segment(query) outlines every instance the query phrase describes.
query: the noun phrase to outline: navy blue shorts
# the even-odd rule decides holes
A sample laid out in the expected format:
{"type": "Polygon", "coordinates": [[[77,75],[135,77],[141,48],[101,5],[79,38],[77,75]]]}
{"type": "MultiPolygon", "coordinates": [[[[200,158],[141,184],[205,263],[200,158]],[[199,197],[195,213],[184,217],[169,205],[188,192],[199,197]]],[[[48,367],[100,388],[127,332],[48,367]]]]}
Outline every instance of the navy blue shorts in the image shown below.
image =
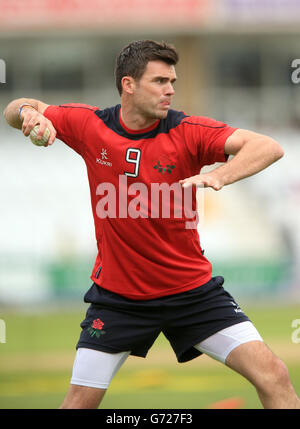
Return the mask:
{"type": "Polygon", "coordinates": [[[221,330],[235,324],[249,320],[229,293],[223,288],[224,278],[218,275],[205,284],[192,290],[177,294],[145,301],[140,301],[131,300],[111,292],[93,284],[84,297],[84,301],[90,303],[85,319],[80,325],[82,329],[77,348],[83,347],[111,353],[117,353],[130,350],[132,355],[145,357],[161,331],[169,341],[176,355],[178,362],[186,362],[202,354],[193,346],[221,330]]]}

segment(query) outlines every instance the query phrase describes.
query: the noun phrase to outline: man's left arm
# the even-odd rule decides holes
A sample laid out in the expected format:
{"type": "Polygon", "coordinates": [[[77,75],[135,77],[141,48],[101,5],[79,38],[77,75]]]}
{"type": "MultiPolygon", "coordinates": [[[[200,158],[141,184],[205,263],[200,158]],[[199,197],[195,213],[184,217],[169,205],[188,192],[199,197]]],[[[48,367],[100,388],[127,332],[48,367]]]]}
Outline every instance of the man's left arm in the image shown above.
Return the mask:
{"type": "Polygon", "coordinates": [[[236,129],[227,139],[224,148],[225,154],[230,155],[235,155],[228,162],[209,172],[197,175],[179,181],[184,187],[192,185],[202,185],[205,187],[210,187],[216,190],[220,190],[223,186],[228,185],[253,175],[263,170],[284,156],[284,152],[281,146],[273,139],[265,135],[242,129],[236,129]]]}

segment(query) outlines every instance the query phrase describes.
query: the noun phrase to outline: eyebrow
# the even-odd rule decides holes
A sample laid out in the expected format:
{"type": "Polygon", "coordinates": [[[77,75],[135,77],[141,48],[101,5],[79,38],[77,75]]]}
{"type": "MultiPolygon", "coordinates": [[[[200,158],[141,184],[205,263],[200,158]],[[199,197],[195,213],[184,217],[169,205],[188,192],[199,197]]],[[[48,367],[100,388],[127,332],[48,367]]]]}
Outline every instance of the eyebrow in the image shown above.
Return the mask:
{"type": "Polygon", "coordinates": [[[160,76],[156,76],[151,80],[154,81],[159,80],[163,80],[167,81],[169,80],[172,82],[170,83],[174,83],[177,79],[178,78],[174,78],[170,80],[169,78],[170,77],[160,76]]]}

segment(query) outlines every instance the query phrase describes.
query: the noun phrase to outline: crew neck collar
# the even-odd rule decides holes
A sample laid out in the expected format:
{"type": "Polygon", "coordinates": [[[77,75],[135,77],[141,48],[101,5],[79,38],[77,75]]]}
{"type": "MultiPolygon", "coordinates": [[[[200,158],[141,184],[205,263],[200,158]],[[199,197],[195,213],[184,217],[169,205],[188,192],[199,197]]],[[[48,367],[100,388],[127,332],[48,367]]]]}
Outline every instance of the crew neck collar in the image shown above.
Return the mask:
{"type": "Polygon", "coordinates": [[[121,109],[120,107],[119,114],[119,118],[120,124],[125,131],[130,134],[143,134],[151,131],[155,129],[158,125],[160,121],[160,119],[156,119],[155,123],[148,127],[143,129],[135,130],[128,128],[123,121],[121,115],[121,109]]]}

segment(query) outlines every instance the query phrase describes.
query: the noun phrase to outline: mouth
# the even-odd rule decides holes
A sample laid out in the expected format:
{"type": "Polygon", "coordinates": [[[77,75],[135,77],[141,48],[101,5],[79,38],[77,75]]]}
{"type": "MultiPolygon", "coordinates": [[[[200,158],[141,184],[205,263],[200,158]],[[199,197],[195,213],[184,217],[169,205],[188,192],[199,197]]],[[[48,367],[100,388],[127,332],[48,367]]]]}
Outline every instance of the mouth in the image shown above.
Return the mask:
{"type": "Polygon", "coordinates": [[[169,108],[171,103],[169,102],[171,101],[163,101],[159,104],[164,108],[169,108]]]}

